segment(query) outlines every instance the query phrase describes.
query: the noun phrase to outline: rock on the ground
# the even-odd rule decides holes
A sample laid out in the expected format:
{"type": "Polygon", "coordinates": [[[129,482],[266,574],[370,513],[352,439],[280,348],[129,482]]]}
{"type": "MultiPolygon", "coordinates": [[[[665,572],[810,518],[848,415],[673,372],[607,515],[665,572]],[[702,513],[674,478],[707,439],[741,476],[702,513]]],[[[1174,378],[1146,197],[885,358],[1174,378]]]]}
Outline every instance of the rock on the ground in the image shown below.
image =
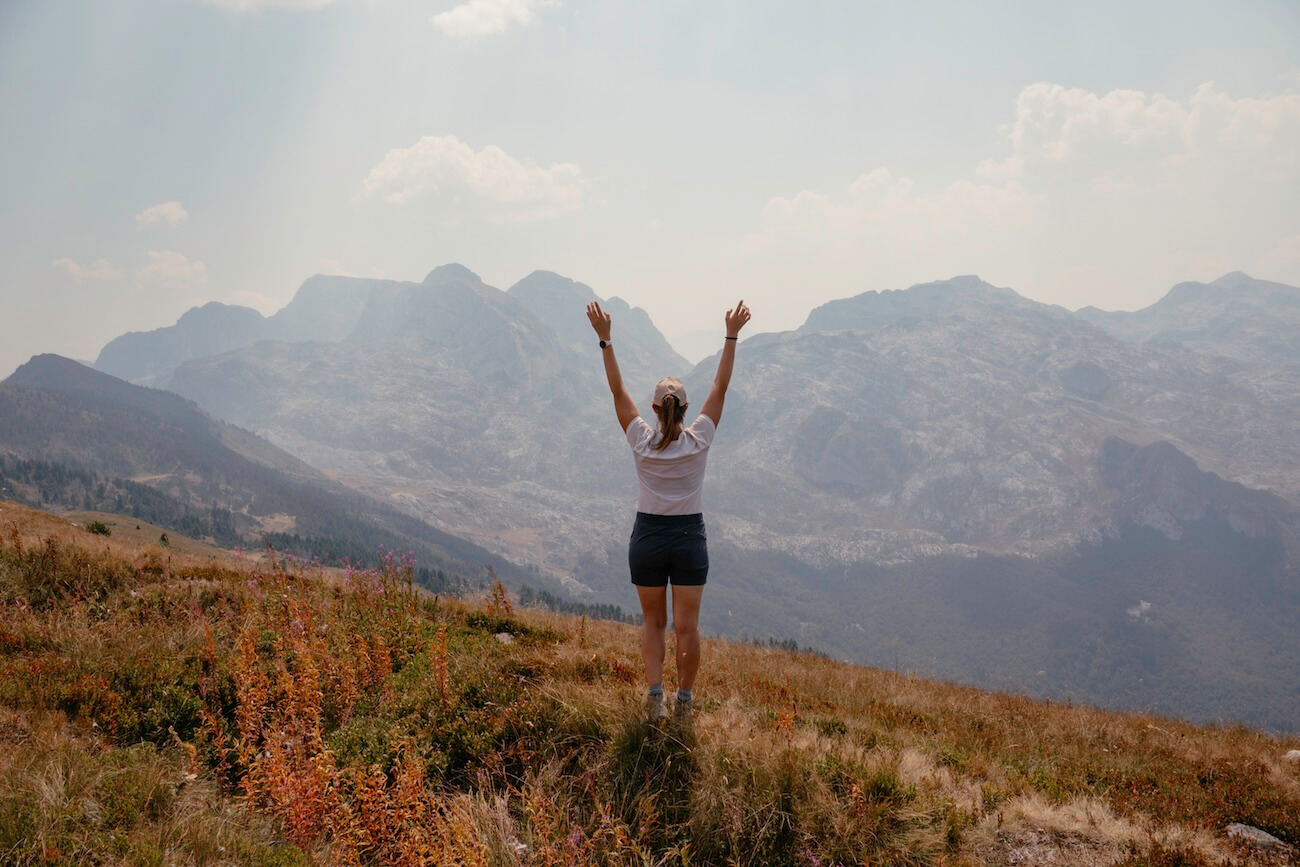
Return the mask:
{"type": "Polygon", "coordinates": [[[1287,752],[1283,757],[1285,761],[1300,764],[1300,749],[1294,749],[1287,752]]]}
{"type": "Polygon", "coordinates": [[[1287,844],[1278,838],[1256,827],[1239,823],[1231,823],[1224,828],[1228,836],[1245,841],[1255,846],[1266,849],[1282,849],[1289,848],[1287,844]]]}

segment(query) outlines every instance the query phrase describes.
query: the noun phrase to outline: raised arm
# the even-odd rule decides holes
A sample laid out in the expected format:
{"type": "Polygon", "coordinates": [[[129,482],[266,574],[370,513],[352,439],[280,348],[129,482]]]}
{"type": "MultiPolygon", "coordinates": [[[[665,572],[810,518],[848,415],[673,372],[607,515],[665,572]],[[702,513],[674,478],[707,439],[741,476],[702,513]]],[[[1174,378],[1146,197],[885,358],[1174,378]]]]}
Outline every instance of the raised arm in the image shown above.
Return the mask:
{"type": "Polygon", "coordinates": [[[619,423],[624,431],[639,414],[634,401],[624,386],[611,340],[611,319],[610,314],[602,310],[598,302],[591,302],[587,307],[587,314],[589,321],[603,345],[601,350],[608,384],[614,399],[614,404],[619,423]]]}
{"type": "Polygon", "coordinates": [[[713,384],[701,412],[710,417],[716,427],[720,421],[727,389],[731,378],[739,332],[750,319],[751,312],[742,299],[735,308],[728,310],[725,315],[726,333],[723,350],[713,384]]]}

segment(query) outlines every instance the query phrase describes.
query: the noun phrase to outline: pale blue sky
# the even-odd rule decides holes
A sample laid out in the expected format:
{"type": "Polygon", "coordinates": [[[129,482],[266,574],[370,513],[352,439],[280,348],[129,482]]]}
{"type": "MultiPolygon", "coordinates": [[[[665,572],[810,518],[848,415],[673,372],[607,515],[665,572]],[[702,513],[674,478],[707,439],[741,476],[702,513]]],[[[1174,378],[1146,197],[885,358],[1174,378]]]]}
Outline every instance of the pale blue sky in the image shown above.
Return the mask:
{"type": "Polygon", "coordinates": [[[344,272],[418,280],[435,265],[458,260],[503,289],[535,268],[555,270],[648,309],[669,338],[717,326],[722,310],[744,294],[762,331],[797,327],[812,306],[833,298],[969,273],[1067,307],[1143,307],[1181,279],[1210,280],[1231,269],[1300,284],[1300,5],[1288,0],[1228,3],[585,2],[581,0],[212,0],[3,0],[0,4],[0,116],[5,117],[0,179],[0,376],[38,351],[90,358],[115,334],[172,323],[188,307],[211,299],[277,310],[313,272],[344,272]]]}

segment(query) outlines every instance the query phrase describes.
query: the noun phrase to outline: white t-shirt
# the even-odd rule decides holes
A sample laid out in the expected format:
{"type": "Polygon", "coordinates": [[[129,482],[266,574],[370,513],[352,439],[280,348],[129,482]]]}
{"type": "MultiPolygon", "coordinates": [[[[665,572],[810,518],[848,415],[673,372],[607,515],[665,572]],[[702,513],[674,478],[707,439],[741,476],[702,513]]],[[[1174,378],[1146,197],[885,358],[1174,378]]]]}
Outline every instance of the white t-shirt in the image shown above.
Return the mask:
{"type": "Polygon", "coordinates": [[[639,416],[631,421],[626,430],[626,438],[632,450],[639,483],[638,512],[660,515],[685,515],[702,513],[703,483],[708,452],[716,429],[712,419],[701,413],[690,426],[683,429],[678,439],[660,452],[653,447],[661,438],[660,432],[639,416]]]}

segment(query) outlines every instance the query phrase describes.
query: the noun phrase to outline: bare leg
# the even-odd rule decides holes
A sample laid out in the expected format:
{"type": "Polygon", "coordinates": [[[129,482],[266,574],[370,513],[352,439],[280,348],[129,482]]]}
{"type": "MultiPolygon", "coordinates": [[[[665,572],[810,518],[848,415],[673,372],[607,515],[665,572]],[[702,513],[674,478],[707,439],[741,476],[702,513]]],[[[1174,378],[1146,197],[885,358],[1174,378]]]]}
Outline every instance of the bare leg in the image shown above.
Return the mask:
{"type": "Polygon", "coordinates": [[[679,688],[692,691],[700,663],[700,638],[698,630],[698,617],[704,586],[674,586],[672,594],[673,623],[676,640],[676,658],[679,688]]]}
{"type": "Polygon", "coordinates": [[[636,586],[643,613],[642,650],[647,686],[662,684],[665,652],[665,631],[667,624],[667,587],[648,587],[636,586]]]}

